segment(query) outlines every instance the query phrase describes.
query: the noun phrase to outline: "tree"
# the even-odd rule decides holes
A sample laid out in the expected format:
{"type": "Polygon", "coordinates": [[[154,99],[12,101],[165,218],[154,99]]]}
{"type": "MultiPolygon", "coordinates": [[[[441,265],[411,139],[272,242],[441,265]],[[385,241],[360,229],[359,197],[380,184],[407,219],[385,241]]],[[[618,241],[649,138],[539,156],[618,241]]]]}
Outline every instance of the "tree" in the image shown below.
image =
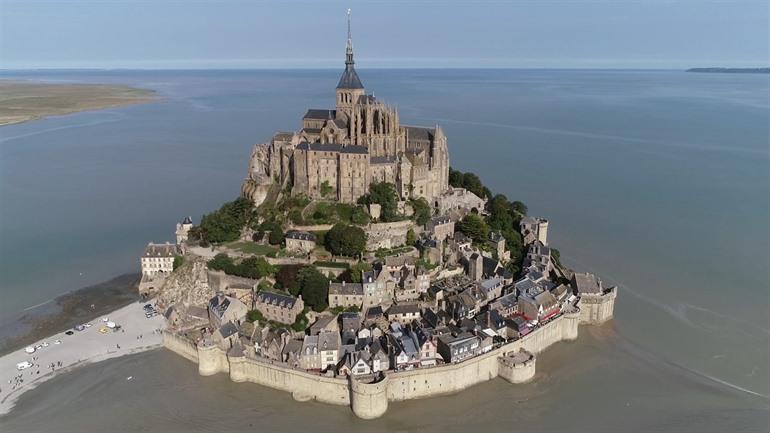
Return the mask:
{"type": "Polygon", "coordinates": [[[284,234],[280,227],[274,227],[270,232],[268,240],[271,245],[278,245],[282,243],[284,239],[284,234]]]}
{"type": "Polygon", "coordinates": [[[514,201],[512,205],[514,210],[515,211],[521,215],[526,216],[528,211],[527,207],[523,202],[519,201],[514,201]]]}
{"type": "Polygon", "coordinates": [[[367,236],[365,232],[359,227],[338,223],[333,226],[327,233],[325,237],[325,241],[327,249],[334,254],[354,257],[362,254],[365,248],[367,236]]]}
{"type": "Polygon", "coordinates": [[[417,239],[414,231],[411,227],[407,232],[406,237],[406,245],[412,246],[416,244],[417,239]]]}
{"type": "Polygon", "coordinates": [[[256,310],[251,310],[247,312],[246,317],[249,322],[257,322],[265,320],[263,315],[260,311],[255,309],[256,310]]]}
{"type": "Polygon", "coordinates": [[[379,204],[381,207],[381,220],[386,221],[394,221],[399,219],[398,210],[398,195],[394,184],[385,182],[375,183],[370,185],[370,191],[368,195],[363,196],[360,200],[361,204],[379,204]]]}
{"type": "Polygon", "coordinates": [[[317,312],[321,312],[327,308],[327,302],[329,281],[318,269],[313,266],[308,266],[303,268],[299,271],[297,276],[300,288],[300,292],[305,303],[317,312]]]}
{"type": "Polygon", "coordinates": [[[362,206],[355,206],[352,211],[350,220],[353,224],[362,225],[368,224],[370,220],[369,214],[366,211],[362,206]]]}
{"type": "Polygon", "coordinates": [[[458,230],[462,232],[469,237],[475,242],[483,242],[487,240],[489,235],[489,227],[479,215],[470,213],[463,218],[457,225],[458,230]]]}
{"type": "Polygon", "coordinates": [[[304,311],[297,314],[295,318],[295,322],[291,325],[291,329],[297,332],[304,331],[307,327],[309,321],[304,311]]]}
{"type": "Polygon", "coordinates": [[[322,197],[326,197],[332,193],[333,189],[329,183],[329,182],[325,180],[320,186],[320,190],[322,197]]]}
{"type": "Polygon", "coordinates": [[[279,286],[281,288],[296,296],[300,293],[300,285],[298,275],[301,269],[305,267],[304,265],[289,264],[289,265],[282,265],[276,274],[276,282],[279,286]]]}
{"type": "Polygon", "coordinates": [[[182,256],[178,256],[178,255],[174,257],[173,266],[173,270],[175,270],[177,269],[184,264],[184,257],[182,256]]]}
{"type": "Polygon", "coordinates": [[[242,277],[256,279],[271,275],[276,271],[275,267],[266,261],[264,257],[251,257],[243,260],[235,269],[235,274],[242,277]]]}
{"type": "Polygon", "coordinates": [[[219,270],[227,272],[228,269],[232,269],[234,267],[234,263],[232,259],[227,254],[223,253],[219,253],[207,262],[209,268],[215,270],[219,270]]]}
{"type": "Polygon", "coordinates": [[[413,220],[419,225],[423,226],[428,223],[432,214],[431,208],[427,201],[421,197],[419,198],[410,200],[410,204],[414,211],[413,220]]]}
{"type": "Polygon", "coordinates": [[[210,242],[227,242],[236,240],[239,238],[241,230],[248,222],[256,216],[253,204],[250,200],[243,198],[239,198],[231,202],[228,202],[222,205],[219,210],[203,216],[201,220],[200,228],[192,233],[199,239],[210,242]]]}
{"type": "Polygon", "coordinates": [[[349,269],[350,278],[350,282],[354,283],[358,283],[362,282],[362,272],[368,272],[372,270],[372,266],[369,262],[360,261],[355,264],[349,269]]]}

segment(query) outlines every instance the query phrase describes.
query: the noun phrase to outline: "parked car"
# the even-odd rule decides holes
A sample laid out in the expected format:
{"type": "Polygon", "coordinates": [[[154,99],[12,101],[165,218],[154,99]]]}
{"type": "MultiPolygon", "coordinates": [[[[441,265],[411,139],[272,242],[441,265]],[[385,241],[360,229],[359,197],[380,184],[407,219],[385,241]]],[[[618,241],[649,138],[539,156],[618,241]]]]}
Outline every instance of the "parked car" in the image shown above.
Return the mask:
{"type": "Polygon", "coordinates": [[[28,361],[24,361],[17,364],[17,370],[24,370],[33,366],[34,365],[30,362],[28,361]]]}
{"type": "Polygon", "coordinates": [[[73,328],[77,331],[81,331],[85,330],[86,327],[83,325],[77,325],[73,328]]]}
{"type": "Polygon", "coordinates": [[[69,330],[64,333],[67,335],[73,335],[74,333],[74,331],[70,330],[69,330]]]}

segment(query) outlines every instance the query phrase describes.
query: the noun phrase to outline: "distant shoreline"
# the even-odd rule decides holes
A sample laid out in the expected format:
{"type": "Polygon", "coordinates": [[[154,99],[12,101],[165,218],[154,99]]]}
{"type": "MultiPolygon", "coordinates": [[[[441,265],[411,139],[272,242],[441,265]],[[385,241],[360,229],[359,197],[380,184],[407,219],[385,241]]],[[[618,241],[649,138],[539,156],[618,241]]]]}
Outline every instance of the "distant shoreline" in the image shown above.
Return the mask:
{"type": "Polygon", "coordinates": [[[770,68],[732,68],[713,67],[709,68],[691,68],[686,70],[685,72],[708,73],[728,73],[759,74],[770,74],[770,68]]]}
{"type": "Polygon", "coordinates": [[[65,115],[85,111],[99,110],[151,102],[158,99],[155,91],[118,85],[84,84],[55,84],[39,82],[0,79],[0,127],[15,124],[42,119],[47,117],[65,115]]]}

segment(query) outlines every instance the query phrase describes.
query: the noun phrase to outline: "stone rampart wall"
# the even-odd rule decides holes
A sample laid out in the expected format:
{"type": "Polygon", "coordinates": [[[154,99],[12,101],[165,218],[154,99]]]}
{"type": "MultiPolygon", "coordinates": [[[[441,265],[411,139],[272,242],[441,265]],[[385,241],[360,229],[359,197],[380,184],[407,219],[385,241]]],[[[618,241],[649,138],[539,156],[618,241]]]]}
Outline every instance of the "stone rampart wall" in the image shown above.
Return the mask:
{"type": "Polygon", "coordinates": [[[193,362],[198,363],[198,350],[196,344],[190,340],[177,334],[167,331],[163,331],[162,337],[164,347],[193,362]]]}

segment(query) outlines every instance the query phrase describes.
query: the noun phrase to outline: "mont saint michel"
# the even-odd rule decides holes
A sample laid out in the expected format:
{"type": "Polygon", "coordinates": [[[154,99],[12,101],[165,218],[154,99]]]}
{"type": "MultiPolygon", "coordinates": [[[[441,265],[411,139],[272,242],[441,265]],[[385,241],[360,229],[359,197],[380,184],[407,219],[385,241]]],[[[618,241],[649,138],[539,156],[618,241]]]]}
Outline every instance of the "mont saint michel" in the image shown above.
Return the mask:
{"type": "Polygon", "coordinates": [[[312,2],[121,2],[4,2],[0,40],[0,268],[0,431],[5,432],[386,432],[685,432],[766,431],[770,409],[770,364],[767,296],[770,201],[768,74],[695,74],[684,69],[717,65],[731,68],[767,66],[764,4],[743,4],[547,2],[361,2],[348,29],[344,4],[312,2]]]}
{"type": "Polygon", "coordinates": [[[200,375],[228,374],[234,382],[251,382],[291,393],[295,399],[350,406],[358,417],[369,419],[383,416],[390,402],[454,393],[498,376],[514,384],[530,381],[535,375],[537,354],[560,341],[577,339],[579,325],[602,324],[612,318],[617,291],[592,274],[572,271],[559,262],[560,253],[548,243],[549,220],[527,215],[526,205],[489,192],[476,175],[450,169],[447,139],[440,126],[402,126],[397,110],[367,93],[355,67],[349,16],[345,66],[334,93],[335,109],[308,109],[297,132],[277,132],[269,143],[254,146],[241,198],[204,217],[197,226],[189,216],[176,226],[176,243],[149,244],[141,258],[142,277],[139,292],[154,303],[147,310],[163,312],[169,326],[163,332],[164,347],[198,364],[200,375]]]}

